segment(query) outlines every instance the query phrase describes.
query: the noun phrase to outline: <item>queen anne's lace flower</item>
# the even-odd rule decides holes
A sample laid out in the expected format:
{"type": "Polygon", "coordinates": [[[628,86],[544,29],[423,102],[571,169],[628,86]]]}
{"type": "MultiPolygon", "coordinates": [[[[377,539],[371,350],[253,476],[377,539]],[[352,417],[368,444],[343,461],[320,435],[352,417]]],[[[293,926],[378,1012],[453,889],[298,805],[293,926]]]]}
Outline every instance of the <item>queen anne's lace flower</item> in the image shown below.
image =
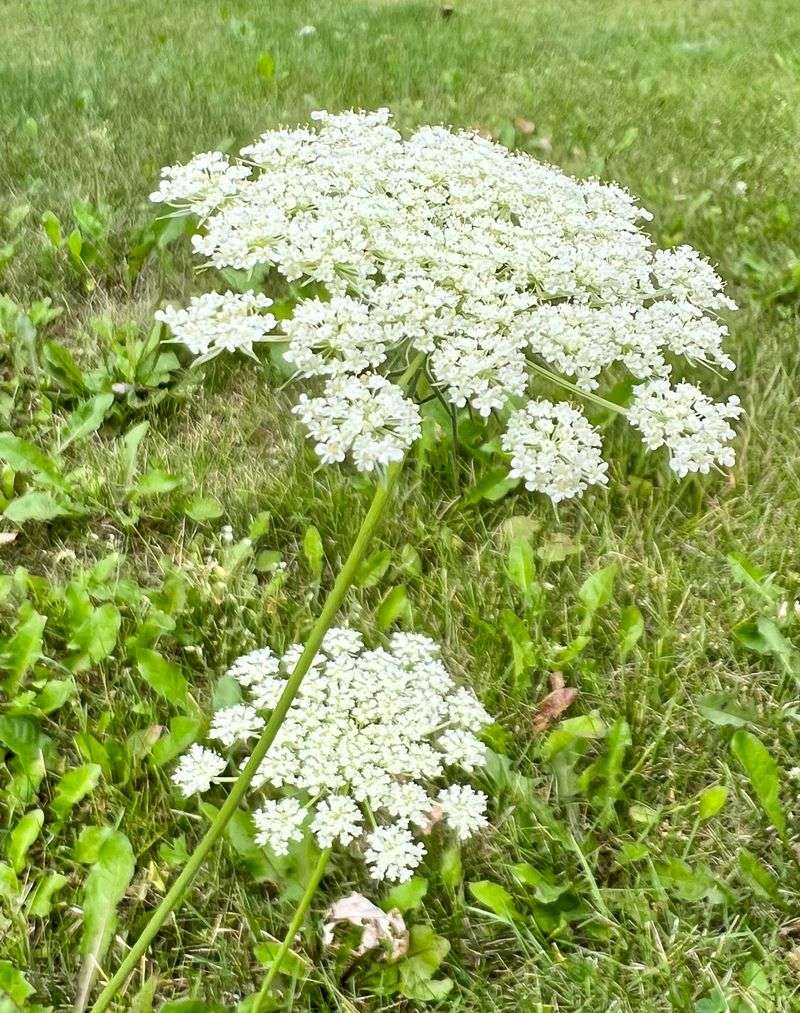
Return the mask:
{"type": "Polygon", "coordinates": [[[607,484],[607,465],[600,455],[601,443],[599,436],[580,412],[565,402],[554,404],[548,401],[531,401],[526,407],[512,413],[506,433],[502,436],[502,448],[511,455],[511,477],[523,479],[528,489],[544,492],[555,502],[576,495],[592,484],[607,484]]]}
{"type": "MultiPolygon", "coordinates": [[[[433,641],[419,634],[395,633],[385,649],[366,650],[360,635],[351,629],[331,629],[252,784],[255,791],[282,794],[259,803],[254,814],[258,841],[283,854],[291,841],[300,839],[305,820],[320,847],[359,845],[375,878],[406,879],[422,859],[426,848],[414,836],[429,826],[438,805],[462,840],[485,825],[485,796],[464,785],[452,785],[453,768],[469,771],[484,765],[486,750],[477,736],[491,718],[469,689],[454,684],[433,641]]],[[[298,658],[293,646],[279,659],[265,648],[238,659],[229,671],[253,700],[262,692],[264,681],[283,683],[298,658]]],[[[222,758],[196,745],[180,762],[175,780],[207,788],[226,765],[222,758]],[[197,750],[217,758],[207,774],[192,781],[194,757],[197,750]]],[[[239,704],[216,713],[210,734],[229,744],[253,730],[255,711],[250,704],[239,704]]]]}
{"type": "Polygon", "coordinates": [[[183,794],[187,797],[193,794],[208,791],[212,783],[216,781],[225,769],[227,765],[225,759],[213,750],[195,743],[182,758],[173,774],[172,779],[183,794]]]}
{"type": "Polygon", "coordinates": [[[210,737],[218,740],[228,747],[237,742],[243,742],[258,735],[264,724],[263,720],[252,706],[239,704],[216,711],[213,717],[209,733],[210,737]]]}
{"type": "MultiPolygon", "coordinates": [[[[695,364],[734,368],[721,345],[728,331],[715,312],[734,308],[712,266],[690,247],[656,251],[641,226],[652,217],[618,186],[571,179],[553,167],[469,133],[428,126],[403,139],[384,108],[373,113],[311,114],[313,127],[272,130],[241,151],[241,164],[215,152],[163,170],[161,186],[151,199],[191,211],[203,220],[192,240],[195,252],[216,268],[276,272],[295,287],[293,312],[277,323],[251,292],[164,311],[159,315],[191,350],[206,357],[225,349],[252,352],[254,342],[274,339],[286,343],[285,357],[302,379],[318,388],[301,396],[296,411],[325,464],[351,458],[359,470],[371,471],[399,458],[421,433],[420,414],[409,395],[430,397],[504,421],[514,408],[503,443],[520,478],[558,502],[606,479],[598,460],[599,440],[576,407],[547,408],[555,428],[547,441],[535,384],[542,368],[587,392],[618,382],[622,368],[640,383],[669,382],[678,356],[695,364]],[[423,380],[404,391],[390,380],[412,375],[423,380]]],[[[688,453],[670,456],[680,473],[703,466],[709,455],[688,453]]],[[[681,411],[682,394],[663,397],[662,411],[681,411]]],[[[732,451],[714,451],[709,460],[732,462],[732,451]]],[[[716,413],[732,418],[725,404],[716,413]]]]}
{"type": "Polygon", "coordinates": [[[253,356],[253,344],[265,340],[277,321],[272,314],[259,312],[272,305],[272,300],[264,295],[247,292],[238,294],[229,291],[223,294],[213,292],[192,298],[187,309],[179,309],[169,306],[155,314],[156,319],[167,324],[177,339],[184,343],[191,352],[206,359],[224,351],[242,350],[253,356]]]}
{"type": "Polygon", "coordinates": [[[307,816],[306,811],[294,797],[288,797],[277,800],[266,800],[262,806],[253,813],[253,821],[256,829],[255,842],[260,845],[268,845],[277,856],[287,855],[291,841],[301,841],[303,837],[302,826],[307,816]]]}
{"type": "Polygon", "coordinates": [[[734,451],[728,444],[735,434],[727,420],[737,418],[742,411],[738,397],[732,395],[726,403],[715,403],[693,384],[679,383],[674,389],[665,381],[654,381],[635,389],[636,396],[629,414],[631,422],[642,432],[645,444],[650,450],[665,445],[669,450],[671,466],[681,478],[690,472],[707,473],[714,463],[730,467],[734,462],[734,451]]]}

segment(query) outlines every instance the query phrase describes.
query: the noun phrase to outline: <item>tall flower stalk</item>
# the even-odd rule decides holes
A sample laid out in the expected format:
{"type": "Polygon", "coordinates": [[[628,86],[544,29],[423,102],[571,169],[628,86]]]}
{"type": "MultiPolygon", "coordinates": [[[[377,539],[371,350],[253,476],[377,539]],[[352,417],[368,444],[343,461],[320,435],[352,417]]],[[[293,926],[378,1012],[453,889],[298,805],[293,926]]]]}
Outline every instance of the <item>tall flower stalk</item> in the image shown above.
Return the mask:
{"type": "Polygon", "coordinates": [[[145,927],[116,972],[111,978],[92,1008],[93,1013],[104,1013],[148,948],[169,915],[178,908],[209,853],[220,838],[234,815],[275,738],[321,645],[326,632],[330,629],[346,594],[353,583],[357,571],[366,554],[373,536],[389,501],[402,467],[399,461],[387,467],[385,475],[377,485],[370,506],[352,546],[305,644],[303,651],[248,761],[233,785],[227,798],[181,872],[149,919],[145,927]]]}

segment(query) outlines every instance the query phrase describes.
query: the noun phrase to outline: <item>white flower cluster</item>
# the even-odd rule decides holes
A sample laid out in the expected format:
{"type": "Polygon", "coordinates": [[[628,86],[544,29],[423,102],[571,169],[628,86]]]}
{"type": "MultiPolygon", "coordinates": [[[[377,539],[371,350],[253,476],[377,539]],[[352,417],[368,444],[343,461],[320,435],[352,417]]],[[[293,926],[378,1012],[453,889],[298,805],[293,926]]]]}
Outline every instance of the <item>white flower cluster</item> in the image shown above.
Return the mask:
{"type": "MultiPolygon", "coordinates": [[[[387,649],[366,650],[360,635],[351,629],[331,629],[253,782],[254,790],[278,795],[263,799],[253,813],[257,842],[282,855],[308,829],[322,848],[357,844],[375,879],[407,880],[426,854],[420,833],[442,818],[462,841],[487,825],[485,795],[468,784],[453,782],[454,767],[470,772],[484,765],[486,750],[476,734],[492,720],[472,692],[455,684],[441,660],[435,643],[423,635],[394,633],[387,649]]],[[[295,644],[280,658],[265,647],[237,660],[229,671],[257,706],[273,706],[302,649],[295,644]]],[[[172,779],[186,796],[209,789],[228,764],[218,752],[195,744],[179,763],[172,779]]],[[[251,739],[264,723],[253,705],[244,702],[215,712],[209,736],[228,746],[251,739]]]]}
{"type": "MultiPolygon", "coordinates": [[[[197,156],[189,165],[167,168],[154,199],[194,212],[204,223],[192,240],[196,253],[217,269],[265,269],[282,275],[300,293],[292,316],[274,325],[273,340],[282,340],[299,377],[322,384],[320,396],[304,399],[299,412],[324,462],[342,461],[348,453],[366,471],[402,453],[419,434],[418,420],[403,392],[386,379],[408,374],[409,363],[420,363],[412,394],[435,395],[457,408],[468,406],[481,415],[505,414],[526,398],[534,405],[536,367],[544,367],[589,392],[623,369],[642,382],[669,381],[676,357],[729,370],[735,365],[721,347],[728,331],[715,312],[734,308],[713,268],[689,247],[656,251],[640,224],[652,217],[618,186],[571,179],[557,169],[472,134],[426,125],[404,139],[391,125],[388,109],[370,113],[312,114],[313,128],[272,130],[241,151],[241,162],[231,164],[218,153],[197,156]]],[[[514,426],[503,442],[528,486],[564,497],[582,491],[600,472],[591,467],[571,481],[543,478],[544,456],[529,453],[526,432],[514,426]]],[[[252,328],[218,320],[224,336],[215,342],[206,332],[215,325],[192,303],[182,319],[169,310],[176,335],[208,349],[252,347],[252,328]]],[[[678,449],[664,432],[674,462],[731,459],[725,443],[710,445],[704,434],[694,449],[684,427],[678,449]]],[[[563,469],[569,457],[552,455],[563,469]]]]}
{"type": "Polygon", "coordinates": [[[734,462],[734,451],[728,444],[735,434],[727,420],[739,417],[742,411],[738,397],[732,395],[725,404],[713,402],[697,387],[688,383],[680,383],[673,387],[665,380],[655,380],[638,388],[636,398],[629,412],[630,422],[642,432],[645,444],[650,450],[665,445],[669,448],[671,468],[682,478],[690,472],[707,473],[715,462],[723,466],[732,466],[734,462]]]}
{"type": "Polygon", "coordinates": [[[502,446],[511,456],[511,478],[522,478],[529,490],[545,493],[555,502],[577,495],[591,484],[607,484],[607,466],[601,455],[601,442],[599,436],[581,413],[566,402],[554,403],[545,400],[529,402],[526,407],[511,414],[507,429],[502,438],[502,446]]]}
{"type": "Polygon", "coordinates": [[[229,291],[223,294],[211,292],[191,299],[187,309],[168,306],[155,314],[155,318],[169,326],[177,340],[181,341],[192,353],[206,360],[224,351],[243,351],[252,356],[254,343],[266,340],[277,322],[272,314],[263,312],[272,305],[272,300],[264,295],[249,292],[238,294],[229,291]]]}

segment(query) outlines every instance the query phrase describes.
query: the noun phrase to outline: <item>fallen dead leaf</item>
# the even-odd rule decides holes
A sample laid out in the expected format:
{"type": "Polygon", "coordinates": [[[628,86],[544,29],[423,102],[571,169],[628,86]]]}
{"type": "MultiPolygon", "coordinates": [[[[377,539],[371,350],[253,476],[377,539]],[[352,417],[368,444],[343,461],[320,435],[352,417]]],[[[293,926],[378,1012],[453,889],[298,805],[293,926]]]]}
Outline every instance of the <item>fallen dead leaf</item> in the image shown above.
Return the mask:
{"type": "Polygon", "coordinates": [[[2,531],[0,534],[0,546],[1,546],[13,543],[16,539],[19,533],[15,531],[2,531]]]}
{"type": "Polygon", "coordinates": [[[355,892],[333,903],[326,912],[323,930],[323,942],[325,946],[331,947],[335,945],[335,933],[337,926],[344,924],[353,925],[362,929],[361,942],[352,955],[359,957],[371,950],[381,947],[383,951],[382,959],[395,961],[406,955],[409,947],[409,934],[400,910],[395,909],[385,912],[359,893],[355,892]]]}
{"type": "Polygon", "coordinates": [[[530,135],[536,132],[536,124],[530,120],[522,117],[518,117],[513,121],[515,129],[524,135],[530,135]]]}
{"type": "Polygon", "coordinates": [[[565,686],[562,672],[553,672],[550,677],[551,691],[537,706],[532,723],[532,728],[535,733],[542,733],[555,723],[574,702],[580,692],[575,688],[565,686]]]}

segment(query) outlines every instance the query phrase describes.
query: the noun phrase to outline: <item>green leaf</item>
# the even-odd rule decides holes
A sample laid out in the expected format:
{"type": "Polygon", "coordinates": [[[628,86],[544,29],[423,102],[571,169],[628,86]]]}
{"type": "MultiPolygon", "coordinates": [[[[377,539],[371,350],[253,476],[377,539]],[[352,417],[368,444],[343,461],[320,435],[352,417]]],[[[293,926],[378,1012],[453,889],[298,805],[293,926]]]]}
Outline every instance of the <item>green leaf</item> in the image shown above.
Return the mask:
{"type": "Polygon", "coordinates": [[[187,682],[179,667],[153,650],[142,648],[136,654],[138,670],[154,691],[173,704],[186,705],[188,697],[188,689],[187,682]]]}
{"type": "MultiPolygon", "coordinates": [[[[286,953],[281,961],[279,972],[297,978],[306,978],[311,968],[309,961],[304,957],[290,949],[286,953]]],[[[255,946],[253,952],[260,964],[266,968],[271,968],[277,957],[281,944],[277,941],[268,941],[255,946]]]]}
{"type": "Polygon", "coordinates": [[[621,615],[618,647],[620,658],[624,660],[642,636],[644,631],[644,621],[641,611],[635,606],[628,606],[623,611],[621,615]]]}
{"type": "Polygon", "coordinates": [[[223,509],[220,503],[215,499],[211,497],[196,497],[184,510],[185,514],[197,523],[201,523],[221,517],[223,513],[223,509]]]}
{"type": "Polygon", "coordinates": [[[755,855],[745,848],[742,848],[737,858],[737,862],[741,876],[759,894],[773,901],[779,901],[780,897],[779,885],[777,881],[755,855]]]}
{"type": "Polygon", "coordinates": [[[272,81],[275,74],[275,64],[274,59],[270,53],[266,52],[262,52],[259,57],[257,63],[257,72],[259,77],[266,81],[272,81]]]}
{"type": "Polygon", "coordinates": [[[41,491],[31,491],[12,500],[4,511],[4,516],[15,523],[22,524],[31,520],[43,522],[52,520],[58,517],[71,515],[76,512],[74,507],[54,497],[49,493],[41,491]]]}
{"type": "Polygon", "coordinates": [[[73,769],[65,773],[57,785],[51,808],[59,820],[63,820],[70,810],[96,786],[101,774],[101,768],[98,764],[90,763],[73,769]]]}
{"type": "Polygon", "coordinates": [[[470,892],[477,902],[487,908],[501,920],[510,923],[519,920],[521,916],[515,905],[511,894],[500,884],[486,880],[474,881],[468,884],[470,892]]]}
{"type": "Polygon", "coordinates": [[[151,761],[158,767],[170,762],[184,751],[199,738],[203,728],[203,722],[198,719],[186,716],[176,716],[170,721],[168,733],[160,738],[154,745],[150,754],[151,761]]]}
{"type": "Polygon", "coordinates": [[[514,584],[527,599],[533,592],[537,589],[535,560],[533,549],[528,539],[517,537],[512,540],[508,550],[507,571],[510,578],[514,584]]]}
{"type": "Polygon", "coordinates": [[[698,801],[698,816],[701,821],[706,821],[714,817],[723,807],[727,801],[728,791],[726,787],[722,785],[718,785],[707,788],[700,793],[698,801]]]}
{"type": "Polygon", "coordinates": [[[390,566],[392,554],[390,549],[385,549],[374,553],[362,562],[357,571],[355,579],[356,586],[363,587],[370,587],[379,583],[390,566]]]}
{"type": "Polygon", "coordinates": [[[0,960],[0,996],[7,996],[19,1008],[24,1008],[25,1000],[36,991],[29,983],[23,974],[19,971],[7,960],[0,960]]]}
{"type": "Polygon", "coordinates": [[[318,529],[312,525],[306,530],[303,540],[303,553],[313,577],[318,580],[321,577],[324,554],[323,543],[318,529]]]}
{"type": "Polygon", "coordinates": [[[0,436],[0,458],[10,465],[14,470],[35,475],[41,483],[49,485],[62,491],[66,490],[67,486],[65,480],[61,474],[59,464],[50,456],[34,445],[20,439],[9,432],[2,432],[0,436]]]}
{"type": "Polygon", "coordinates": [[[624,718],[619,718],[614,723],[608,733],[605,750],[601,757],[582,774],[580,783],[584,792],[602,807],[599,819],[601,826],[608,826],[614,815],[614,806],[621,793],[624,779],[623,772],[625,754],[632,742],[629,725],[624,718]]]}
{"type": "Polygon", "coordinates": [[[464,498],[465,505],[473,505],[483,501],[496,502],[502,499],[511,491],[517,488],[520,483],[520,479],[509,479],[507,467],[501,467],[492,470],[476,483],[464,498]]]}
{"type": "Polygon", "coordinates": [[[42,216],[41,223],[46,234],[52,246],[57,249],[62,245],[62,232],[59,220],[55,214],[51,211],[46,211],[42,216]]]}
{"type": "Polygon", "coordinates": [[[601,738],[606,734],[606,726],[599,716],[595,712],[585,715],[581,715],[564,720],[549,734],[542,747],[542,756],[545,761],[550,761],[560,753],[572,747],[583,740],[591,740],[601,738]]]}
{"type": "Polygon", "coordinates": [[[731,750],[744,769],[751,783],[754,792],[764,811],[781,836],[785,836],[786,828],[786,820],[780,800],[780,783],[778,765],[762,742],[754,734],[740,728],[731,738],[731,750]]]}
{"type": "Polygon", "coordinates": [[[742,727],[752,720],[752,715],[725,694],[706,694],[698,703],[698,709],[703,716],[713,724],[724,726],[742,727]]]}
{"type": "Polygon", "coordinates": [[[152,469],[145,473],[135,486],[132,495],[140,498],[167,494],[177,488],[184,482],[182,478],[168,474],[161,469],[152,469]]]}
{"type": "Polygon", "coordinates": [[[20,873],[25,866],[28,851],[39,835],[44,823],[44,812],[40,809],[34,809],[22,816],[8,835],[5,850],[14,873],[20,873]]]}
{"type": "Polygon", "coordinates": [[[536,659],[535,649],[526,625],[511,610],[503,610],[501,617],[503,630],[511,645],[516,688],[521,688],[528,684],[530,677],[522,678],[534,664],[536,659]]]}
{"type": "Polygon", "coordinates": [[[376,612],[376,621],[379,629],[384,632],[403,617],[409,618],[411,614],[411,608],[408,598],[406,587],[402,585],[397,585],[389,590],[383,598],[376,612]]]}
{"type": "Polygon", "coordinates": [[[125,488],[129,487],[135,474],[139,448],[141,443],[149,428],[149,421],[143,421],[133,427],[121,438],[121,460],[123,467],[123,477],[125,488]]]}
{"type": "Polygon", "coordinates": [[[461,851],[460,846],[456,843],[447,848],[442,854],[440,862],[439,874],[443,883],[449,890],[454,891],[458,888],[463,879],[463,864],[461,858],[461,851]]]}
{"type": "Polygon", "coordinates": [[[584,625],[588,626],[595,613],[601,608],[608,604],[612,597],[614,584],[617,573],[617,564],[612,564],[590,575],[584,582],[578,592],[578,598],[583,606],[584,616],[584,625]]]}
{"type": "Polygon", "coordinates": [[[114,933],[117,918],[116,911],[132,879],[135,867],[132,848],[126,836],[121,831],[112,831],[101,845],[96,861],[91,867],[83,888],[82,903],[84,917],[80,945],[80,951],[84,956],[79,978],[75,1003],[75,1009],[84,1009],[96,974],[114,933]]]}
{"type": "Polygon", "coordinates": [[[431,980],[449,951],[450,946],[447,940],[436,933],[431,925],[419,924],[411,927],[409,934],[409,955],[399,964],[400,980],[400,991],[406,998],[410,998],[423,1002],[435,1000],[448,993],[452,987],[451,979],[431,980]]]}
{"type": "Polygon", "coordinates": [[[520,882],[527,886],[533,887],[535,899],[545,905],[554,903],[565,893],[571,889],[569,881],[562,883],[556,882],[551,874],[542,872],[528,863],[521,863],[511,867],[513,873],[520,882]]]}
{"type": "Polygon", "coordinates": [[[86,654],[95,663],[104,659],[112,653],[116,644],[121,622],[121,613],[112,603],[107,603],[98,608],[95,608],[73,634],[68,646],[70,650],[76,650],[86,654]]]}
{"type": "Polygon", "coordinates": [[[396,909],[403,913],[419,907],[428,891],[428,880],[422,877],[414,877],[409,880],[394,887],[381,902],[381,907],[386,911],[396,909]]]}
{"type": "Polygon", "coordinates": [[[25,675],[42,655],[42,645],[43,633],[47,620],[45,616],[33,612],[17,630],[7,643],[0,657],[0,666],[6,673],[3,685],[9,699],[15,695],[25,675]]]}
{"type": "Polygon", "coordinates": [[[72,679],[65,679],[61,680],[48,680],[33,700],[34,706],[43,714],[49,714],[63,706],[76,691],[77,687],[72,679]]]}
{"type": "Polygon", "coordinates": [[[63,874],[52,872],[39,879],[26,904],[27,913],[31,916],[45,918],[49,917],[52,909],[54,895],[67,884],[68,880],[63,874]]]}
{"type": "Polygon", "coordinates": [[[72,443],[80,440],[96,431],[102,423],[106,415],[114,402],[114,395],[110,393],[97,395],[87,402],[79,406],[70,416],[61,435],[61,450],[65,449],[72,443]]]}

